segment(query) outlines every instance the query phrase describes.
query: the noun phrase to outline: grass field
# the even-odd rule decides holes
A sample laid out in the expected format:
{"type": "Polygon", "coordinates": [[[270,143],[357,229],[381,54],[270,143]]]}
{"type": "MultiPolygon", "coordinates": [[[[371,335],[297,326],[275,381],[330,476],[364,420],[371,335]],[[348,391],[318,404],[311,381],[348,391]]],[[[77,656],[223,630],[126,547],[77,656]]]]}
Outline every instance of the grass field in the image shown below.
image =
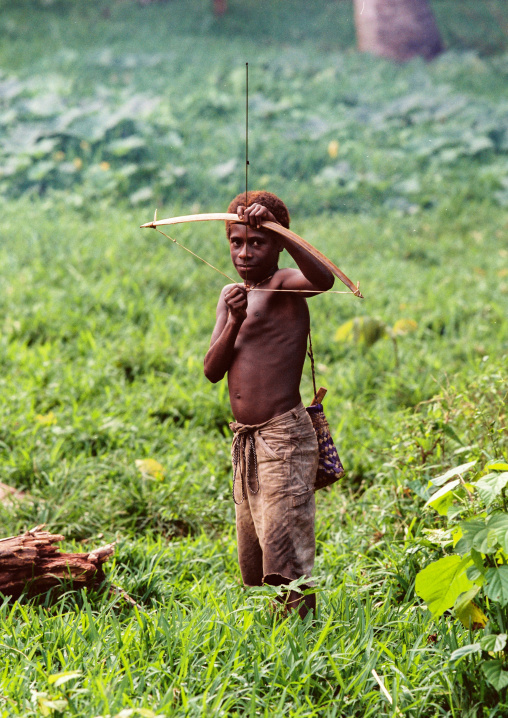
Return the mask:
{"type": "MultiPolygon", "coordinates": [[[[355,53],[351,8],[347,2],[230,2],[230,13],[219,22],[204,1],[158,3],[144,7],[126,0],[85,4],[58,1],[1,3],[0,86],[0,480],[28,493],[26,501],[0,505],[0,536],[12,535],[42,523],[67,537],[65,549],[87,551],[111,540],[119,542],[107,575],[139,602],[140,610],[101,595],[66,593],[53,605],[0,602],[0,716],[275,716],[384,716],[493,718],[507,714],[506,688],[496,689],[479,676],[474,657],[454,664],[450,653],[478,637],[448,613],[435,621],[414,590],[416,572],[450,549],[427,540],[429,529],[445,529],[445,518],[423,509],[429,480],[459,463],[507,460],[505,376],[508,344],[508,136],[506,5],[496,2],[433,3],[449,51],[428,66],[417,60],[400,66],[355,53]],[[324,251],[363,289],[364,301],[345,295],[318,296],[310,301],[319,382],[329,388],[325,408],[348,475],[341,486],[318,494],[317,559],[318,611],[313,625],[293,617],[278,621],[270,612],[271,589],[243,590],[237,566],[231,495],[227,388],[207,383],[202,368],[223,279],[156,232],[138,229],[158,209],[159,217],[224,209],[244,183],[245,61],[250,67],[250,183],[280,193],[290,208],[293,229],[324,251]],[[139,470],[139,460],[158,461],[164,472],[139,470]],[[357,339],[342,328],[356,319],[357,339]]],[[[173,237],[230,273],[224,227],[209,223],[173,228],[173,237]]],[[[301,384],[304,402],[312,397],[309,366],[301,384]]],[[[477,599],[487,614],[492,605],[485,596],[477,599]]]]}

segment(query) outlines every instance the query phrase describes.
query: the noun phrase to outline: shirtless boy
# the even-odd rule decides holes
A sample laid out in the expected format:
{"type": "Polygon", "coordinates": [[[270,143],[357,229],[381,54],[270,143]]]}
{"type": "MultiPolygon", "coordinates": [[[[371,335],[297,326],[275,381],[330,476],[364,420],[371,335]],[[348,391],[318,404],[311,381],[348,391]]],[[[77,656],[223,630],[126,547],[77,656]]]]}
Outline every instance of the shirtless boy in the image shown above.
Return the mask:
{"type": "MultiPolygon", "coordinates": [[[[318,459],[317,441],[311,421],[301,401],[299,389],[306,352],[309,323],[309,315],[306,298],[333,287],[334,276],[309,254],[289,240],[260,227],[261,222],[270,220],[289,228],[289,216],[286,206],[277,196],[267,192],[248,192],[249,206],[245,207],[245,194],[238,195],[230,204],[227,212],[237,213],[241,223],[228,222],[227,227],[232,263],[244,283],[224,286],[219,299],[215,326],[204,362],[205,375],[212,382],[219,382],[227,372],[230,401],[235,421],[230,425],[235,433],[232,452],[234,469],[233,496],[235,500],[239,563],[245,586],[258,586],[264,583],[280,586],[304,576],[309,579],[313,567],[315,550],[314,527],[315,506],[313,489],[318,459]],[[285,248],[299,267],[278,269],[279,254],[285,248]],[[299,293],[264,290],[304,290],[299,293]]],[[[287,607],[298,609],[302,616],[315,607],[315,595],[290,591],[286,598],[287,607]]]]}

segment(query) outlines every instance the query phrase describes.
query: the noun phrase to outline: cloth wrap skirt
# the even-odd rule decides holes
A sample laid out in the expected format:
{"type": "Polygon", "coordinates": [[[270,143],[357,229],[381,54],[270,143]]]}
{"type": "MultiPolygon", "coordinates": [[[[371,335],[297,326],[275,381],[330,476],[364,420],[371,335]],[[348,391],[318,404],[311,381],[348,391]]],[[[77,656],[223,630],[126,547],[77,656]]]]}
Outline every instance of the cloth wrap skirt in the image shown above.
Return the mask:
{"type": "Polygon", "coordinates": [[[315,515],[314,483],[318,464],[318,446],[314,428],[305,406],[301,403],[293,409],[262,424],[247,425],[234,422],[229,425],[234,433],[232,456],[234,470],[233,495],[236,506],[236,521],[239,563],[244,584],[248,586],[256,586],[264,584],[283,585],[302,576],[310,577],[314,563],[315,549],[314,521],[315,515]]]}

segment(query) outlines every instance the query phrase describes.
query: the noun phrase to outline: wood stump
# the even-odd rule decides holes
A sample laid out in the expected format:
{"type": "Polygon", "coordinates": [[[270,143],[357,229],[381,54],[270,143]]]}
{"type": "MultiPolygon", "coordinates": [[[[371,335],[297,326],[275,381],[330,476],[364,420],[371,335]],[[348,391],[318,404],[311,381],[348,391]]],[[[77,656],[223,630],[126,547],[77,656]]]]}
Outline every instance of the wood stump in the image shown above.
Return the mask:
{"type": "Polygon", "coordinates": [[[25,590],[29,598],[45,593],[51,589],[60,587],[68,581],[76,591],[82,588],[97,588],[106,578],[103,569],[103,563],[114,553],[114,544],[108,544],[89,553],[61,553],[53,544],[64,540],[65,536],[52,534],[43,530],[43,526],[39,526],[19,536],[0,539],[0,594],[18,599],[25,590]]]}

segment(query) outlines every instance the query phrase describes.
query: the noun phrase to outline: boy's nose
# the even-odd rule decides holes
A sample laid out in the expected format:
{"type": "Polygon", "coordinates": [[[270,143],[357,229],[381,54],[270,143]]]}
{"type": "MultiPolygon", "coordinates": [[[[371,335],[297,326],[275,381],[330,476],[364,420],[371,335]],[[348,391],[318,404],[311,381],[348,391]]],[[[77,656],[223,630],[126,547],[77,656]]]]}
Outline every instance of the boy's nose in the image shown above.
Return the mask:
{"type": "Polygon", "coordinates": [[[245,258],[249,256],[250,255],[249,248],[247,243],[243,244],[239,254],[240,259],[241,258],[245,258]]]}

